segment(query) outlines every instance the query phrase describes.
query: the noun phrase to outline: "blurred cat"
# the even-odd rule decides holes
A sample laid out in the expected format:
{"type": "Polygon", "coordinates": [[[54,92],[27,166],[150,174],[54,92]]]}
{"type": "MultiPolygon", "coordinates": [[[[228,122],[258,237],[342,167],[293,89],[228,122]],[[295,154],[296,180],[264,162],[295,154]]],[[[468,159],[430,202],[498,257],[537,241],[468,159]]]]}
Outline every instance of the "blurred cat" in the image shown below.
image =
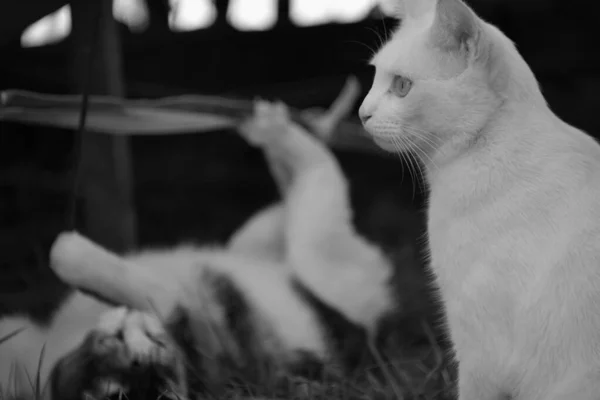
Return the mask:
{"type": "Polygon", "coordinates": [[[547,105],[532,71],[506,36],[495,27],[481,19],[460,0],[393,0],[401,25],[372,61],[376,71],[372,86],[359,111],[364,126],[384,149],[395,152],[408,151],[417,156],[424,166],[430,193],[428,209],[428,234],[431,265],[447,315],[447,321],[459,366],[459,399],[464,400],[566,400],[596,400],[600,398],[600,178],[600,146],[592,137],[560,120],[547,105]]]}
{"type": "MultiPolygon", "coordinates": [[[[50,381],[44,393],[56,399],[80,399],[85,396],[99,397],[123,389],[131,399],[132,379],[154,377],[161,381],[148,390],[170,392],[175,397],[185,397],[190,383],[195,391],[217,388],[238,372],[247,380],[258,379],[268,370],[279,374],[319,374],[325,366],[343,372],[350,371],[361,362],[382,321],[395,310],[397,302],[390,286],[392,267],[380,250],[357,235],[351,224],[352,213],[348,202],[347,183],[334,157],[323,143],[291,120],[285,105],[258,101],[253,115],[239,130],[251,144],[262,148],[282,193],[282,202],[257,213],[232,238],[225,248],[184,245],[168,249],[148,249],[121,257],[111,253],[75,233],[64,233],[56,240],[51,253],[52,268],[65,282],[105,300],[76,291],[68,297],[48,326],[38,326],[23,316],[7,317],[0,321],[0,338],[20,328],[27,328],[0,345],[0,377],[4,390],[18,395],[31,394],[32,389],[27,376],[35,377],[42,347],[45,355],[40,369],[41,382],[50,381]]],[[[326,136],[336,124],[319,124],[321,137],[326,136]]],[[[346,101],[346,111],[333,107],[338,118],[342,118],[354,102],[346,101]]],[[[355,97],[358,91],[344,92],[355,97]]]]}

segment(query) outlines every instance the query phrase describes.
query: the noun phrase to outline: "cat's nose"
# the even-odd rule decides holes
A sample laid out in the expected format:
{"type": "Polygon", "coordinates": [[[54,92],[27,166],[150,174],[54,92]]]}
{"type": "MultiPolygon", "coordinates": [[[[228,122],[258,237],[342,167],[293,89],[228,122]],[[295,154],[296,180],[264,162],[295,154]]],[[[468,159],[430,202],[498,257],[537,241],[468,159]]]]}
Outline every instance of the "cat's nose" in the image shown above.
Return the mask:
{"type": "Polygon", "coordinates": [[[359,109],[359,117],[363,125],[372,117],[372,113],[368,112],[367,109],[363,106],[362,105],[359,109]]]}

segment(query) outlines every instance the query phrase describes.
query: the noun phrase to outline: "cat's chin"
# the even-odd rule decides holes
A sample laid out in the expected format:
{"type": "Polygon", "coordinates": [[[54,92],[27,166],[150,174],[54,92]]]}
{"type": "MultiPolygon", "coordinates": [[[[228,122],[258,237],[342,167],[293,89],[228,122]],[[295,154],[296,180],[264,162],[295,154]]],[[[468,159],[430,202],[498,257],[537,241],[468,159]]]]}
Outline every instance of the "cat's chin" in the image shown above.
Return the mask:
{"type": "Polygon", "coordinates": [[[379,147],[388,152],[397,153],[401,152],[404,150],[402,148],[398,146],[398,143],[394,141],[390,138],[383,137],[375,135],[372,135],[374,141],[379,147]]]}

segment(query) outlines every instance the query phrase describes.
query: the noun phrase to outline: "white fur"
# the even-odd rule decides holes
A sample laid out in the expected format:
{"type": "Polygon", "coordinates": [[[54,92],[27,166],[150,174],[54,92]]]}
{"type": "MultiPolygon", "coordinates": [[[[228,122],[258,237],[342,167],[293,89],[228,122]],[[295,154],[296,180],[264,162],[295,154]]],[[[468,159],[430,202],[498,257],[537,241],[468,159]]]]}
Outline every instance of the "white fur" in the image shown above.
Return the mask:
{"type": "MultiPolygon", "coordinates": [[[[509,40],[496,28],[479,19],[458,0],[438,0],[441,4],[465,17],[476,34],[452,52],[433,47],[430,35],[437,19],[423,29],[417,29],[423,19],[412,19],[409,11],[400,16],[407,21],[374,59],[377,71],[372,88],[360,109],[366,128],[384,148],[393,151],[412,151],[425,164],[430,193],[428,228],[431,263],[439,287],[459,365],[459,400],[574,400],[596,400],[600,398],[600,202],[600,146],[586,134],[564,123],[548,109],[532,73],[509,40]],[[387,91],[394,73],[404,73],[415,81],[407,97],[399,98],[387,91]]],[[[406,0],[405,9],[413,7],[416,0],[406,0]]],[[[436,6],[438,1],[422,0],[436,6]]]]}
{"type": "Polygon", "coordinates": [[[297,202],[296,213],[290,213],[288,217],[291,223],[289,232],[289,259],[296,275],[312,289],[321,299],[340,310],[348,319],[360,325],[370,328],[382,317],[382,313],[394,308],[394,299],[385,288],[389,285],[391,274],[389,262],[379,249],[357,235],[351,224],[351,215],[347,198],[347,186],[336,166],[327,166],[322,168],[314,167],[313,171],[298,179],[294,195],[289,202],[297,202]],[[309,215],[301,213],[304,208],[314,210],[309,215]],[[320,188],[320,191],[310,190],[311,186],[320,188]],[[310,232],[319,232],[318,236],[310,232]],[[319,182],[317,187],[315,181],[319,182]]]}

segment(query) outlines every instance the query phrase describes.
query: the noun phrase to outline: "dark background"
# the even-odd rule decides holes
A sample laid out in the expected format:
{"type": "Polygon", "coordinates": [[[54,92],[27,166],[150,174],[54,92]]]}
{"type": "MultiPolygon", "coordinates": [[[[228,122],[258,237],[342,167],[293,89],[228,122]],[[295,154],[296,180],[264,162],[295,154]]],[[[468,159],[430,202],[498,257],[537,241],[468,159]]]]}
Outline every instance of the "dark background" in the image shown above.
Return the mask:
{"type": "MultiPolygon", "coordinates": [[[[133,34],[120,25],[125,93],[129,98],[151,98],[189,93],[213,94],[250,99],[256,95],[268,98],[278,98],[297,108],[327,106],[335,97],[348,73],[357,75],[363,84],[363,96],[369,88],[373,70],[365,64],[395,21],[375,16],[358,23],[297,28],[282,15],[274,28],[263,32],[237,32],[221,19],[209,29],[183,33],[170,32],[165,21],[165,5],[158,0],[148,0],[153,12],[150,29],[141,34],[133,34]]],[[[278,198],[260,153],[246,145],[234,132],[219,131],[195,135],[137,136],[132,140],[135,202],[140,246],[172,244],[182,240],[222,242],[254,211],[278,198]]],[[[65,228],[73,163],[73,131],[0,122],[0,313],[24,309],[43,317],[63,291],[47,268],[47,250],[58,232],[65,228]]],[[[597,43],[598,26],[595,2],[552,0],[473,0],[468,3],[483,17],[498,26],[514,41],[535,72],[552,109],[565,120],[595,135],[600,129],[597,108],[600,89],[600,58],[597,43]]],[[[352,185],[352,198],[359,230],[386,249],[399,265],[398,282],[406,296],[407,309],[421,310],[426,306],[421,295],[424,290],[420,241],[423,230],[423,194],[399,158],[347,151],[336,151],[352,185]]],[[[28,24],[59,7],[56,0],[36,4],[37,19],[21,17],[26,3],[0,5],[0,89],[17,88],[49,93],[77,93],[79,75],[72,60],[75,46],[71,37],[55,45],[26,49],[20,47],[19,36],[28,24]]]]}

